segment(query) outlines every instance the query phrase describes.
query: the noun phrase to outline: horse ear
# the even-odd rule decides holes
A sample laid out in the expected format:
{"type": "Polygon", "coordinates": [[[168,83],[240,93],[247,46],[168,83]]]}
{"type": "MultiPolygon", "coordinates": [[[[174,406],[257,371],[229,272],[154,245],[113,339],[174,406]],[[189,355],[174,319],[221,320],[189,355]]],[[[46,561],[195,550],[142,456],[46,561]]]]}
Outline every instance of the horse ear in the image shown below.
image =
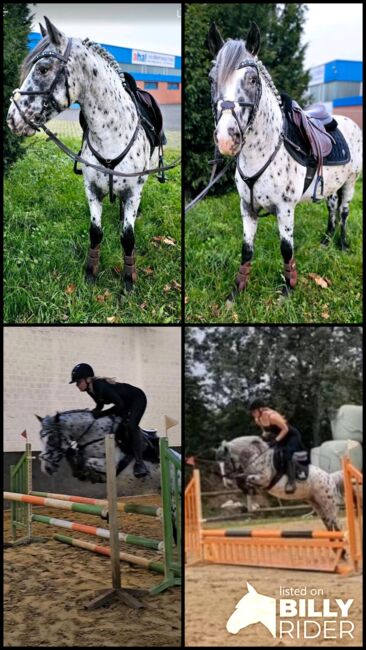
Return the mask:
{"type": "Polygon", "coordinates": [[[208,35],[207,43],[211,54],[215,57],[220,50],[224,44],[224,41],[215,23],[213,22],[210,27],[208,35]]]}
{"type": "Polygon", "coordinates": [[[58,423],[60,418],[60,414],[57,410],[54,422],[57,423],[58,423]]]}
{"type": "Polygon", "coordinates": [[[44,18],[46,25],[47,32],[50,39],[50,42],[54,44],[55,45],[61,45],[63,40],[63,34],[53,25],[49,19],[45,16],[44,18]]]}
{"type": "Polygon", "coordinates": [[[260,46],[260,31],[258,25],[253,21],[251,21],[250,29],[247,35],[246,42],[246,48],[254,57],[259,52],[260,46]]]}
{"type": "Polygon", "coordinates": [[[47,37],[47,31],[43,26],[41,23],[39,23],[40,31],[43,39],[46,35],[47,37]]]}
{"type": "Polygon", "coordinates": [[[40,416],[36,414],[34,414],[35,416],[39,421],[41,423],[43,422],[43,418],[40,416]]]}

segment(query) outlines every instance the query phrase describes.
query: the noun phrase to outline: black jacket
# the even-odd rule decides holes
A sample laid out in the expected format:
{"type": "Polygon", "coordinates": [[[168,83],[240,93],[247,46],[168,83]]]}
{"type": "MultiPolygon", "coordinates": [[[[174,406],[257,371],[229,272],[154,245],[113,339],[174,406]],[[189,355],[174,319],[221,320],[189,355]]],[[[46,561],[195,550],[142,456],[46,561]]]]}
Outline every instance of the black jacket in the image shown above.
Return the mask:
{"type": "Polygon", "coordinates": [[[112,384],[104,379],[94,379],[92,384],[93,388],[93,392],[88,388],[87,393],[93,398],[96,403],[96,409],[92,412],[96,418],[103,417],[111,414],[115,414],[122,417],[126,417],[134,401],[142,398],[146,399],[145,394],[142,390],[129,384],[123,383],[118,383],[112,384]],[[112,403],[115,406],[102,412],[104,405],[112,403]]]}

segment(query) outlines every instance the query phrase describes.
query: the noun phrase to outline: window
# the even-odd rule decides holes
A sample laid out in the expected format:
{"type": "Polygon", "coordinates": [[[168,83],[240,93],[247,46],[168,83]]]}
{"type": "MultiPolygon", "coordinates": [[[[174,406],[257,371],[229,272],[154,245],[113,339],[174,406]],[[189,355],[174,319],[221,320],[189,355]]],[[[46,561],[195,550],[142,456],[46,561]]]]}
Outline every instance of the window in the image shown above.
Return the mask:
{"type": "Polygon", "coordinates": [[[149,82],[144,82],[144,89],[147,90],[157,90],[158,88],[158,82],[157,82],[147,81],[149,82]]]}
{"type": "Polygon", "coordinates": [[[179,90],[179,83],[173,82],[168,82],[167,85],[167,89],[170,90],[179,90]]]}

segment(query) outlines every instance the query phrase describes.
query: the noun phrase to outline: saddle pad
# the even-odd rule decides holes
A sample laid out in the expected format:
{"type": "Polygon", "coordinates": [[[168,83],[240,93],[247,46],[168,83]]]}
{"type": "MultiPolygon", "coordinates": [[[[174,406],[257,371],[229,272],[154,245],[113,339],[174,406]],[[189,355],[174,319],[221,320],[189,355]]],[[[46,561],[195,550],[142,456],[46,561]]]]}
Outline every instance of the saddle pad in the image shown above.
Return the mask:
{"type": "MultiPolygon", "coordinates": [[[[302,165],[308,167],[317,167],[317,160],[312,156],[310,148],[307,142],[303,137],[300,131],[290,118],[285,114],[285,145],[286,149],[295,160],[302,165]]],[[[340,165],[344,165],[350,161],[350,155],[349,148],[345,139],[338,127],[334,128],[335,119],[332,124],[325,126],[326,130],[330,132],[335,142],[329,155],[323,159],[323,166],[340,165]]]]}

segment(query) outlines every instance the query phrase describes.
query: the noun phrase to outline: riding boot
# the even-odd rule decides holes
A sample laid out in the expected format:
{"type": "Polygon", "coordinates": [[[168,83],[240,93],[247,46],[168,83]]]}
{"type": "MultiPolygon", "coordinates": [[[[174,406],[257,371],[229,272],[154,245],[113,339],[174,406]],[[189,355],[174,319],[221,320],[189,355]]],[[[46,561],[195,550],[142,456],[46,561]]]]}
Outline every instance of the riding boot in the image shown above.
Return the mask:
{"type": "Polygon", "coordinates": [[[291,460],[287,462],[286,468],[286,472],[288,479],[287,483],[285,487],[285,492],[286,494],[293,493],[295,492],[296,486],[296,474],[294,465],[292,461],[291,460]]]}
{"type": "Polygon", "coordinates": [[[138,478],[143,477],[149,474],[149,471],[142,458],[143,452],[143,444],[142,433],[138,427],[129,433],[130,446],[133,452],[135,459],[135,464],[133,470],[134,476],[138,478]]]}

